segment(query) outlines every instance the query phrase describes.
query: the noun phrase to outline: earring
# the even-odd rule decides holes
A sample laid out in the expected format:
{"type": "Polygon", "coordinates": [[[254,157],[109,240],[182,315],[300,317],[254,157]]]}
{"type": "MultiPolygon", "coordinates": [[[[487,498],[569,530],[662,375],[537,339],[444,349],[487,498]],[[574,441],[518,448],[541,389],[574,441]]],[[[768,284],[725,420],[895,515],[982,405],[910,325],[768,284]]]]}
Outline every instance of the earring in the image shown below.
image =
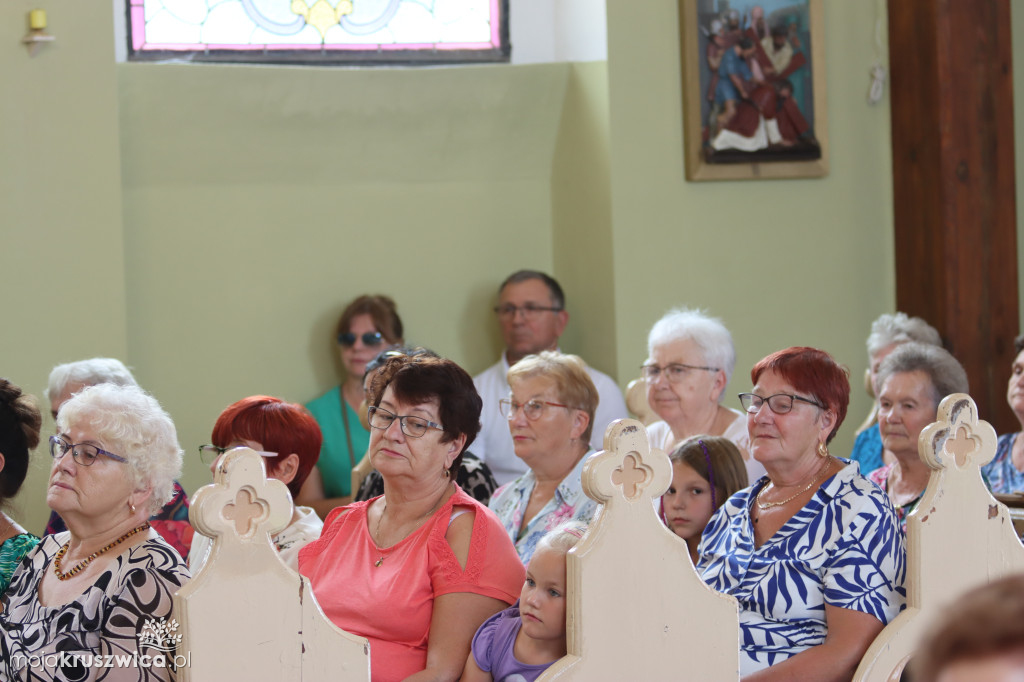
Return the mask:
{"type": "Polygon", "coordinates": [[[449,479],[451,475],[451,473],[449,469],[444,467],[443,471],[443,475],[445,479],[449,479]]]}
{"type": "Polygon", "coordinates": [[[820,457],[825,458],[829,456],[830,454],[827,447],[826,443],[822,441],[818,444],[817,453],[820,457]]]}
{"type": "Polygon", "coordinates": [[[129,506],[128,504],[131,513],[134,514],[136,511],[136,509],[135,505],[130,502],[129,501],[129,506]]]}

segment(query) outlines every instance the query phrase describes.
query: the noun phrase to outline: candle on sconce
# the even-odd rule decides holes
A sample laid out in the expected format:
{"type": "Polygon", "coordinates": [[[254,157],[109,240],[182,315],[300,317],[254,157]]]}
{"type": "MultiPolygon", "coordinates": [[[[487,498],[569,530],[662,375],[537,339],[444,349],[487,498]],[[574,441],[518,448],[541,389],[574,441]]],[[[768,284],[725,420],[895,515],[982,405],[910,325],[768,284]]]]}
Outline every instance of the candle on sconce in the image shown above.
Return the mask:
{"type": "Polygon", "coordinates": [[[47,20],[46,11],[41,9],[35,9],[30,12],[29,19],[30,28],[34,30],[41,30],[46,28],[47,24],[47,20]]]}

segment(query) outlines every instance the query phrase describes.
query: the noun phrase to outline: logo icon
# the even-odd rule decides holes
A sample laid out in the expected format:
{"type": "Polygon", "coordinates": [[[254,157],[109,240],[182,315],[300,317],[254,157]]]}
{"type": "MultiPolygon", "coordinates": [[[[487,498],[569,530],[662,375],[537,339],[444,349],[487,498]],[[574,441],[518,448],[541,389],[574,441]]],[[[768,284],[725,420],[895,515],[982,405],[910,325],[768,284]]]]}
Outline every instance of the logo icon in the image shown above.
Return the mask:
{"type": "Polygon", "coordinates": [[[168,621],[162,617],[158,619],[147,619],[138,637],[139,649],[146,647],[173,654],[177,645],[182,641],[182,635],[176,633],[179,625],[175,619],[168,621]]]}

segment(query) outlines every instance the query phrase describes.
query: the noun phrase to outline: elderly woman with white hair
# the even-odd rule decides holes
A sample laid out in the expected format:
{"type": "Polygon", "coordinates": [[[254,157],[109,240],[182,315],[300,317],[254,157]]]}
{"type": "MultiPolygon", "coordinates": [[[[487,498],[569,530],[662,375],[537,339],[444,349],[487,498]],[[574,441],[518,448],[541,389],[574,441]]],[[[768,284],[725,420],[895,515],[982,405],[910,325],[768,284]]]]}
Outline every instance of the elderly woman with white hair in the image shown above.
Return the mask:
{"type": "Polygon", "coordinates": [[[62,405],[57,422],[58,434],[49,439],[53,463],[47,487],[47,504],[64,518],[68,531],[46,537],[21,563],[2,602],[0,617],[0,679],[84,680],[105,669],[97,667],[97,657],[128,656],[133,664],[116,670],[116,680],[173,680],[173,663],[162,650],[148,647],[139,637],[147,624],[163,622],[171,617],[173,595],[190,577],[181,555],[151,529],[148,520],[170,497],[183,460],[173,422],[156,400],[137,387],[105,384],[84,389],[62,405]]]}
{"type": "Polygon", "coordinates": [[[896,461],[870,472],[866,475],[889,495],[903,530],[906,526],[906,518],[918,504],[930,478],[930,468],[920,457],[918,447],[919,436],[924,428],[935,421],[939,404],[947,395],[969,392],[968,378],[962,366],[949,352],[936,345],[912,342],[900,345],[883,360],[877,372],[879,430],[886,450],[893,453],[896,461]]]}
{"type": "MultiPolygon", "coordinates": [[[[87,387],[102,384],[111,384],[121,386],[138,386],[137,382],[128,367],[116,358],[97,357],[58,365],[51,370],[46,395],[50,404],[52,418],[56,421],[60,408],[75,394],[87,387]]],[[[188,516],[189,497],[179,482],[175,481],[173,494],[166,502],[149,520],[153,528],[185,558],[189,554],[193,533],[188,516]]],[[[52,512],[45,530],[47,536],[68,530],[59,514],[52,512]]]]}
{"type": "MultiPolygon", "coordinates": [[[[883,314],[872,323],[871,331],[866,342],[869,364],[865,376],[865,388],[873,399],[877,398],[879,389],[878,374],[882,361],[901,344],[912,342],[922,343],[938,347],[943,346],[938,332],[922,318],[909,316],[901,312],[893,314],[883,314]]],[[[874,402],[870,413],[858,430],[850,459],[860,463],[861,471],[866,474],[886,464],[896,462],[893,454],[884,448],[878,424],[878,403],[874,402]]]]}
{"type": "Polygon", "coordinates": [[[731,335],[721,321],[698,310],[680,308],[669,311],[655,323],[648,335],[648,358],[642,368],[649,406],[663,419],[648,426],[648,434],[652,445],[669,453],[681,442],[695,435],[721,436],[735,443],[743,456],[749,479],[752,483],[765,473],[764,467],[749,456],[749,438],[744,414],[723,405],[725,391],[734,369],[736,357],[731,335]]]}

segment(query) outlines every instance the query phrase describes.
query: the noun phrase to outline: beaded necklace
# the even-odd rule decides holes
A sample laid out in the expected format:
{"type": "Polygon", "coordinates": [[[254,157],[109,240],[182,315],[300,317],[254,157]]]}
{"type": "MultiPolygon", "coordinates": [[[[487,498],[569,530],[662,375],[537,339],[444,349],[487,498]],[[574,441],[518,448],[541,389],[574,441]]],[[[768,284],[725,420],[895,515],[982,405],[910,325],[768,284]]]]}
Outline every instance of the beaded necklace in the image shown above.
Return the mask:
{"type": "Polygon", "coordinates": [[[72,577],[83,570],[95,559],[102,554],[112,549],[131,537],[150,528],[149,521],[129,531],[114,541],[90,555],[66,572],[62,572],[61,566],[64,558],[69,548],[70,540],[63,545],[59,550],[54,559],[54,572],[59,581],[65,581],[72,577]]]}

